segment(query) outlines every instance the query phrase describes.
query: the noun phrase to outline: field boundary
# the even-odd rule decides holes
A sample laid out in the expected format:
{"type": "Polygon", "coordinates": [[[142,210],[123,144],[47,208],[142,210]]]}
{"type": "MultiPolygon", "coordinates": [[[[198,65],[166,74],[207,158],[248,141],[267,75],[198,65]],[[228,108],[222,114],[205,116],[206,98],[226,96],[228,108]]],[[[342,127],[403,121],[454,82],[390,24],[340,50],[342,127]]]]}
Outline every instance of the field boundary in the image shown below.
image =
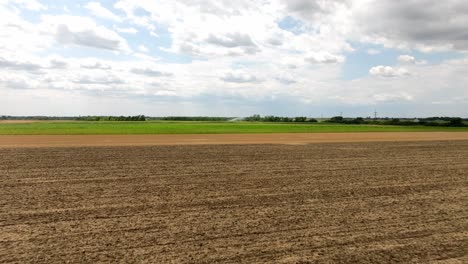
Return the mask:
{"type": "Polygon", "coordinates": [[[345,142],[416,141],[468,140],[468,132],[368,132],[364,133],[279,133],[257,134],[186,134],[164,135],[0,135],[0,148],[17,147],[57,147],[102,146],[141,146],[164,145],[205,145],[228,144],[301,144],[322,143],[345,142]]]}

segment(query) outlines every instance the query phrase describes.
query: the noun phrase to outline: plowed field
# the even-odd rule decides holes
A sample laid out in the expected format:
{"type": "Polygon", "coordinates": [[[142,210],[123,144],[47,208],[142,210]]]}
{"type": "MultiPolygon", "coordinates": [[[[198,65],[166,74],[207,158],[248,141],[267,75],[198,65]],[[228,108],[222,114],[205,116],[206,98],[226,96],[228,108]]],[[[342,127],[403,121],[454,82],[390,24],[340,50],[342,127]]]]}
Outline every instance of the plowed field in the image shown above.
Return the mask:
{"type": "Polygon", "coordinates": [[[278,133],[256,134],[217,134],[163,135],[0,135],[0,148],[7,147],[66,147],[89,146],[140,146],[163,145],[204,145],[213,144],[217,145],[222,144],[297,144],[320,143],[343,142],[370,142],[393,141],[435,141],[458,140],[468,140],[468,132],[379,132],[375,133],[369,132],[364,133],[278,133]]]}
{"type": "Polygon", "coordinates": [[[468,141],[429,141],[425,142],[405,142],[329,143],[302,145],[204,145],[50,148],[0,148],[0,262],[34,263],[95,262],[200,263],[289,263],[346,262],[353,263],[418,262],[463,263],[468,261],[468,141]]]}

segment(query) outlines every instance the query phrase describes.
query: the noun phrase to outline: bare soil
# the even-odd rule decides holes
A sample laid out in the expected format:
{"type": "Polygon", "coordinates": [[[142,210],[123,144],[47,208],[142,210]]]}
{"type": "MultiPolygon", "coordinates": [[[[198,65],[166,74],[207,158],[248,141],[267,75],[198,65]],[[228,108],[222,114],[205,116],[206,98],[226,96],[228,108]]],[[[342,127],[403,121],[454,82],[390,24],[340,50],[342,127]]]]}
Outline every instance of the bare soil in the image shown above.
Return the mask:
{"type": "Polygon", "coordinates": [[[429,142],[389,142],[292,145],[231,145],[46,148],[0,148],[0,262],[31,263],[94,263],[98,262],[123,263],[361,263],[467,263],[468,257],[468,141],[433,141],[429,142]]]}
{"type": "Polygon", "coordinates": [[[0,135],[0,147],[60,147],[83,146],[139,146],[162,145],[196,145],[219,144],[300,144],[334,142],[370,142],[393,141],[413,141],[456,140],[468,140],[468,132],[368,132],[364,133],[283,133],[261,134],[202,134],[180,135],[0,135]]]}
{"type": "Polygon", "coordinates": [[[5,124],[20,124],[37,123],[50,123],[71,122],[76,122],[76,120],[0,120],[0,124],[4,123],[5,124]]]}

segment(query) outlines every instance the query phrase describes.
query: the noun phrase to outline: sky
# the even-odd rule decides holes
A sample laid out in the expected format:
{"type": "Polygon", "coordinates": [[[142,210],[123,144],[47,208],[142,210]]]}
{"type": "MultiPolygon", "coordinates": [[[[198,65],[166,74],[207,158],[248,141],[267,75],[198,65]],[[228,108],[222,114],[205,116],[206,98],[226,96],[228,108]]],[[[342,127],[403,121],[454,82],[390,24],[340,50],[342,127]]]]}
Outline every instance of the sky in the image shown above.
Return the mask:
{"type": "Polygon", "coordinates": [[[0,115],[42,115],[65,116],[90,115],[207,116],[248,116],[253,114],[291,116],[330,117],[342,114],[349,117],[373,115],[395,117],[456,116],[468,117],[468,0],[409,0],[405,1],[379,0],[162,0],[73,1],[0,0],[0,115]]]}

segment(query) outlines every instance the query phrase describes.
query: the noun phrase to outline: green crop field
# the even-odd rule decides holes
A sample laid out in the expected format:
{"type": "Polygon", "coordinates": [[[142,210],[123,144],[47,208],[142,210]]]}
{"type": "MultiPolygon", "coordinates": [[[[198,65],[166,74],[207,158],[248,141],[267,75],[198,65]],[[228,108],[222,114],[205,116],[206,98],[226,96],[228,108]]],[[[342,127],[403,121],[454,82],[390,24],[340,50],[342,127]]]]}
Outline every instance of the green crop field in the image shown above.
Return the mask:
{"type": "Polygon", "coordinates": [[[157,121],[135,122],[88,122],[81,121],[77,122],[46,122],[24,123],[0,123],[0,135],[73,135],[96,134],[216,134],[239,133],[303,133],[326,132],[417,132],[440,131],[468,131],[468,127],[456,128],[458,127],[441,127],[407,126],[369,125],[351,125],[318,123],[313,124],[283,123],[264,123],[242,122],[171,122],[157,121]]]}

